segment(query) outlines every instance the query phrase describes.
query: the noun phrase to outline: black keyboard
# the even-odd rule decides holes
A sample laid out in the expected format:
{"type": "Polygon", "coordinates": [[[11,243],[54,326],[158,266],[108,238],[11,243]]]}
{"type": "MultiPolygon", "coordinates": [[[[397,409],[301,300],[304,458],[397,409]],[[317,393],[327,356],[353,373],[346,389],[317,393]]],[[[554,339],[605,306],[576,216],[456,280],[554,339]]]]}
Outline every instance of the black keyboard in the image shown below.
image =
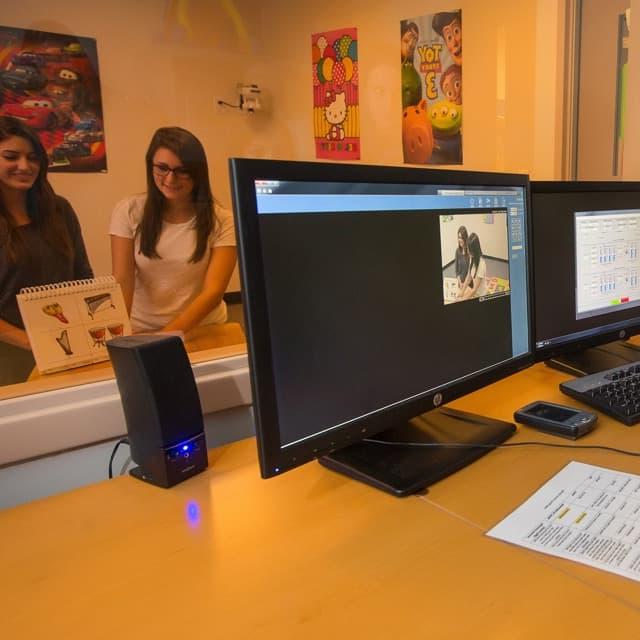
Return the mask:
{"type": "Polygon", "coordinates": [[[560,390],[566,394],[609,415],[615,419],[627,425],[632,425],[640,422],[640,362],[636,364],[628,364],[561,383],[560,390]]]}

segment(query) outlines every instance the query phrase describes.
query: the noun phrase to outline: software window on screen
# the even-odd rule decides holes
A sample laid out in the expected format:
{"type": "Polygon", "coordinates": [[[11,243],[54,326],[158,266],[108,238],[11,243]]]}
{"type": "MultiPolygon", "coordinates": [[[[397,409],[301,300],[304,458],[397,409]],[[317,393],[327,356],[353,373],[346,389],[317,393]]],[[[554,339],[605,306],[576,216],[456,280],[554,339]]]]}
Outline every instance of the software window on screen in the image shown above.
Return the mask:
{"type": "Polygon", "coordinates": [[[640,210],[620,210],[616,211],[575,212],[576,274],[576,319],[580,319],[608,313],[618,306],[632,307],[640,305],[640,262],[638,250],[640,246],[640,210]]]}

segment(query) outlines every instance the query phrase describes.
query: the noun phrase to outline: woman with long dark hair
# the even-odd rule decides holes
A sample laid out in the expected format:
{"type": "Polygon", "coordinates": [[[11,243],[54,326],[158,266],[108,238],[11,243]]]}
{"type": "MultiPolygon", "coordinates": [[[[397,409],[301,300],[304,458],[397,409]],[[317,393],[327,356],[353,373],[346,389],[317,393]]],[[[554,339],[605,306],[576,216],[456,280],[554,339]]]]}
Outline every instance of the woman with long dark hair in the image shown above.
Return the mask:
{"type": "Polygon", "coordinates": [[[179,127],[166,127],[156,130],[146,154],[147,193],[127,198],[118,203],[113,212],[110,227],[113,272],[123,291],[134,331],[188,330],[202,323],[221,323],[226,321],[226,309],[223,296],[236,263],[235,236],[231,214],[214,200],[210,186],[207,160],[203,146],[193,134],[179,127]]]}
{"type": "Polygon", "coordinates": [[[481,296],[486,294],[486,262],[483,256],[479,238],[476,233],[471,233],[468,238],[468,247],[470,258],[469,268],[465,290],[462,296],[464,299],[481,296]]]}
{"type": "Polygon", "coordinates": [[[17,119],[0,116],[0,363],[0,385],[25,381],[35,364],[15,297],[22,288],[93,277],[77,217],[68,201],[55,194],[47,179],[48,156],[36,133],[17,119]]]}
{"type": "Polygon", "coordinates": [[[457,239],[458,241],[455,254],[455,272],[458,285],[458,297],[462,296],[465,286],[469,265],[468,234],[467,230],[465,226],[460,226],[457,232],[457,239]]]}

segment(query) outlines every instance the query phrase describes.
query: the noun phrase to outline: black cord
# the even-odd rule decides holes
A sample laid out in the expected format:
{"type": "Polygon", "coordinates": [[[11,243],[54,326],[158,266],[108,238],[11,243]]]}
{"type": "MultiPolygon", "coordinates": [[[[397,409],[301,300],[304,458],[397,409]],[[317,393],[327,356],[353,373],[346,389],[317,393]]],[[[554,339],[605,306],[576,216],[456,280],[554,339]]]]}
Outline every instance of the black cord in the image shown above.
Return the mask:
{"type": "Polygon", "coordinates": [[[494,444],[451,443],[429,442],[425,443],[415,442],[403,442],[389,441],[367,438],[361,441],[364,442],[389,445],[420,447],[466,448],[485,448],[489,449],[513,447],[526,446],[539,446],[560,448],[581,449],[594,449],[608,451],[636,457],[640,457],[640,452],[627,450],[601,445],[578,445],[529,441],[512,443],[494,444]]]}
{"type": "Polygon", "coordinates": [[[233,108],[240,109],[241,107],[241,105],[236,105],[226,102],[222,100],[218,100],[217,103],[218,105],[222,105],[227,106],[233,108]]]}
{"type": "Polygon", "coordinates": [[[110,457],[108,468],[108,478],[111,479],[113,478],[112,466],[115,455],[120,445],[123,444],[129,445],[129,441],[127,438],[123,438],[118,441],[114,447],[110,457]]]}

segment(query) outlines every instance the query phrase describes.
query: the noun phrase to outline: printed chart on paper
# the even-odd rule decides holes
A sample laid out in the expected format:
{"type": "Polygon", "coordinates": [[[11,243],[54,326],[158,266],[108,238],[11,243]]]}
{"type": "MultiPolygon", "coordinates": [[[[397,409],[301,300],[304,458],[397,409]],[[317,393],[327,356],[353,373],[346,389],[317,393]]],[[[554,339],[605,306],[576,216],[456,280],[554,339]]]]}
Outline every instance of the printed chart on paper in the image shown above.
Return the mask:
{"type": "Polygon", "coordinates": [[[488,536],[545,553],[572,560],[640,581],[640,476],[576,462],[571,462],[512,513],[488,532],[488,536]]]}

